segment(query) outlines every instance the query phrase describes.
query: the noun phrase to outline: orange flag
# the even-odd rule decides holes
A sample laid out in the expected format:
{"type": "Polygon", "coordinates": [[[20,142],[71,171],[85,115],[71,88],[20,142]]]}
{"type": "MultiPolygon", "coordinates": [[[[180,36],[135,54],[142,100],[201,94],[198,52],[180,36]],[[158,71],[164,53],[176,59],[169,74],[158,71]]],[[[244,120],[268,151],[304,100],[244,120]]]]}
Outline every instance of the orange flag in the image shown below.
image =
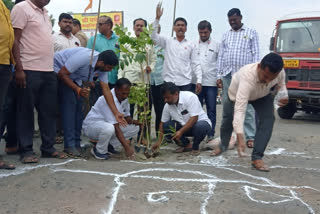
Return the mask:
{"type": "Polygon", "coordinates": [[[87,10],[92,8],[92,1],[94,0],[89,0],[89,4],[88,5],[85,9],[84,12],[86,13],[87,10]]]}

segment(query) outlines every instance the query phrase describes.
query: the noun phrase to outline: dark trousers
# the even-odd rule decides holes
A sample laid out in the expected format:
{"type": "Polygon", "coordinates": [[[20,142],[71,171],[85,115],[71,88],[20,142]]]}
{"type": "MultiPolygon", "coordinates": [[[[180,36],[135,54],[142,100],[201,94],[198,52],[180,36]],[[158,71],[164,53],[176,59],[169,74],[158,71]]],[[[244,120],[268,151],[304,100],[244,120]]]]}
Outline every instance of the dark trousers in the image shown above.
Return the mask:
{"type": "Polygon", "coordinates": [[[178,87],[180,91],[187,91],[194,92],[195,90],[195,85],[190,83],[190,84],[185,85],[181,86],[176,86],[178,87]]]}
{"type": "Polygon", "coordinates": [[[152,97],[150,104],[150,111],[152,108],[152,104],[153,104],[155,112],[156,118],[155,123],[155,127],[157,135],[158,135],[159,127],[161,121],[162,113],[164,106],[164,102],[163,98],[161,94],[161,89],[162,85],[151,85],[151,99],[152,97]]]}
{"type": "Polygon", "coordinates": [[[5,128],[7,129],[7,132],[5,136],[6,146],[8,148],[13,148],[17,147],[16,126],[16,84],[14,80],[11,80],[8,88],[3,107],[1,114],[2,119],[1,122],[0,134],[3,135],[5,128]]]}
{"type": "MultiPolygon", "coordinates": [[[[272,135],[272,131],[275,119],[274,114],[274,97],[270,94],[266,96],[254,101],[250,102],[255,110],[257,114],[258,118],[258,122],[257,129],[255,137],[254,146],[252,154],[252,160],[258,160],[263,158],[265,150],[272,135]]],[[[221,126],[220,131],[221,139],[221,143],[220,147],[222,151],[226,151],[228,147],[230,139],[232,134],[233,128],[234,102],[231,101],[227,95],[227,98],[224,102],[223,107],[223,117],[221,126]]]]}
{"type": "Polygon", "coordinates": [[[201,104],[203,106],[204,101],[205,101],[207,112],[209,118],[212,124],[212,127],[208,135],[208,137],[213,137],[215,134],[216,116],[216,103],[217,91],[217,87],[213,86],[202,86],[202,90],[200,94],[198,94],[198,97],[201,104]]]}
{"type": "Polygon", "coordinates": [[[61,81],[59,81],[59,90],[58,88],[59,97],[60,109],[63,127],[64,137],[64,148],[80,148],[81,134],[82,125],[84,117],[83,108],[84,98],[78,96],[76,92],[75,92],[61,81]]]}
{"type": "MultiPolygon", "coordinates": [[[[0,65],[0,111],[1,113],[2,109],[6,94],[7,94],[7,91],[11,76],[11,65],[0,65]]],[[[0,121],[2,120],[0,115],[0,121]]]]}
{"type": "Polygon", "coordinates": [[[42,141],[41,150],[42,152],[51,153],[55,152],[55,148],[53,146],[55,142],[56,128],[56,121],[57,77],[54,72],[46,72],[25,70],[26,78],[26,88],[17,88],[17,138],[22,156],[33,154],[33,143],[34,121],[34,107],[36,107],[38,114],[38,120],[42,141]]]}
{"type": "MultiPolygon", "coordinates": [[[[211,127],[207,121],[197,121],[191,129],[184,133],[180,139],[183,145],[183,146],[187,146],[189,144],[189,140],[185,137],[193,137],[193,142],[192,149],[195,150],[199,150],[199,146],[201,142],[206,136],[209,132],[211,128],[211,127]]],[[[173,138],[172,131],[169,129],[173,128],[177,131],[181,129],[182,125],[178,122],[172,120],[167,122],[163,123],[163,131],[167,140],[171,140],[172,136],[173,138]]]]}

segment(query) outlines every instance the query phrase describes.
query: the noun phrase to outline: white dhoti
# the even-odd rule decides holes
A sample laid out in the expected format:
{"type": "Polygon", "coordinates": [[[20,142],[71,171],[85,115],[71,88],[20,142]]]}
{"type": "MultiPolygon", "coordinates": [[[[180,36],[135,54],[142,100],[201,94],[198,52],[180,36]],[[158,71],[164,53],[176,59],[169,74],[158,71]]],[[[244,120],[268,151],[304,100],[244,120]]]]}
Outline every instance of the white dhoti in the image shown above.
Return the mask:
{"type": "MultiPolygon", "coordinates": [[[[98,140],[98,142],[96,146],[97,151],[102,154],[104,154],[108,153],[108,145],[111,144],[115,149],[121,147],[122,144],[121,144],[116,135],[114,125],[106,122],[104,121],[98,121],[94,123],[93,123],[88,126],[83,128],[83,133],[88,137],[92,139],[98,140]]],[[[133,125],[128,125],[124,127],[119,126],[124,136],[127,140],[137,135],[139,131],[139,126],[133,125]]]]}

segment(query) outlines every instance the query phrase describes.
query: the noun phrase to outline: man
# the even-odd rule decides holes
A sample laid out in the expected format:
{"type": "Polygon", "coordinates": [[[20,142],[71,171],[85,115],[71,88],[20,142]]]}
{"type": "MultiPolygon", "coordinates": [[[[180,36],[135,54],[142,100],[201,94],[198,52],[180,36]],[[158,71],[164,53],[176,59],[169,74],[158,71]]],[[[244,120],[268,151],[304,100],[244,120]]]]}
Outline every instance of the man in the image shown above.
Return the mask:
{"type": "MultiPolygon", "coordinates": [[[[246,26],[241,22],[242,18],[241,12],[238,8],[233,8],[228,12],[228,16],[229,22],[231,29],[224,34],[222,40],[217,65],[218,75],[217,86],[223,88],[222,102],[227,99],[227,94],[229,86],[231,81],[231,77],[243,66],[252,63],[259,62],[259,42],[258,35],[256,31],[246,26]]],[[[248,147],[253,148],[255,133],[256,126],[255,119],[255,113],[253,107],[250,105],[248,105],[246,113],[245,128],[245,133],[248,147]]]]}
{"type": "Polygon", "coordinates": [[[80,21],[77,19],[73,19],[72,34],[80,40],[81,47],[87,47],[87,43],[88,39],[87,35],[82,31],[82,29],[80,21]]]}
{"type": "Polygon", "coordinates": [[[197,52],[197,48],[193,42],[189,41],[185,38],[185,33],[187,30],[187,21],[183,18],[177,18],[174,22],[174,30],[177,36],[172,38],[167,38],[158,34],[157,33],[160,19],[163,13],[162,5],[158,3],[156,13],[156,19],[153,24],[154,30],[151,36],[155,43],[161,47],[165,49],[164,64],[162,76],[165,82],[173,82],[178,86],[180,90],[187,91],[193,91],[192,78],[195,74],[196,78],[196,88],[195,92],[200,93],[201,89],[202,77],[202,73],[197,52]]]}
{"type": "Polygon", "coordinates": [[[120,113],[124,114],[126,120],[129,125],[125,127],[121,127],[115,118],[109,106],[105,101],[104,97],[100,97],[87,116],[83,123],[83,130],[84,134],[90,138],[94,139],[98,139],[97,147],[92,148],[91,152],[95,158],[100,159],[109,159],[108,150],[109,144],[112,144],[113,147],[118,147],[120,143],[124,147],[127,158],[134,159],[134,151],[130,145],[130,139],[135,136],[136,136],[139,130],[139,121],[133,120],[130,116],[130,106],[128,100],[131,84],[129,80],[125,78],[122,78],[116,81],[115,88],[111,90],[112,95],[117,109],[120,113]]]}
{"type": "Polygon", "coordinates": [[[55,142],[56,126],[55,118],[56,110],[56,104],[57,82],[56,76],[53,70],[53,58],[54,52],[52,36],[52,26],[48,15],[48,11],[44,8],[49,2],[49,0],[27,0],[14,6],[11,14],[12,24],[14,29],[15,37],[13,52],[16,63],[15,70],[15,77],[18,88],[17,91],[17,138],[19,146],[22,163],[36,163],[38,160],[33,151],[34,113],[34,107],[36,107],[38,114],[38,120],[41,132],[42,145],[40,149],[43,157],[65,157],[64,155],[60,156],[53,146],[55,142]]]}
{"type": "MultiPolygon", "coordinates": [[[[137,62],[133,61],[133,62],[129,64],[130,65],[124,67],[124,69],[119,69],[118,78],[126,78],[133,84],[143,83],[142,80],[141,69],[140,64],[137,62]]],[[[146,73],[144,78],[145,82],[144,83],[147,83],[147,73],[151,73],[153,69],[155,64],[156,58],[155,52],[153,47],[148,45],[147,47],[146,45],[146,50],[148,54],[148,63],[144,62],[142,66],[146,73]]],[[[143,28],[148,26],[147,25],[147,21],[141,18],[138,18],[133,21],[133,29],[136,37],[139,37],[141,32],[143,32],[143,28]]],[[[130,104],[130,111],[131,117],[133,117],[134,111],[134,104],[130,104]]],[[[131,51],[131,47],[128,46],[127,48],[131,51]]]]}
{"type": "MultiPolygon", "coordinates": [[[[158,136],[159,127],[161,120],[162,113],[164,106],[164,102],[161,93],[161,88],[164,82],[162,76],[163,67],[164,59],[164,51],[161,47],[156,45],[155,47],[155,51],[157,56],[155,65],[154,70],[150,75],[150,85],[151,91],[150,89],[151,94],[150,111],[152,108],[152,104],[153,104],[155,112],[156,117],[155,121],[155,125],[156,135],[158,136]]],[[[160,33],[161,29],[160,25],[158,29],[158,34],[160,33]]]]}
{"type": "Polygon", "coordinates": [[[58,72],[59,84],[58,92],[59,96],[60,110],[62,117],[65,147],[64,151],[71,157],[77,157],[81,156],[80,149],[80,138],[83,119],[83,104],[84,98],[88,98],[90,91],[90,89],[82,87],[83,81],[92,81],[95,71],[98,75],[103,94],[112,111],[116,116],[117,120],[123,125],[123,115],[118,112],[113,101],[108,84],[108,76],[107,72],[112,70],[116,66],[118,65],[118,59],[114,52],[110,50],[101,53],[94,51],[92,65],[90,65],[91,53],[93,52],[89,49],[80,47],[78,48],[73,48],[64,50],[56,53],[54,57],[54,69],[57,74],[58,72]]]}
{"type": "Polygon", "coordinates": [[[213,140],[215,134],[216,116],[216,105],[217,89],[216,85],[217,77],[217,71],[216,64],[218,56],[219,50],[219,44],[210,37],[212,30],[211,23],[205,20],[198,23],[198,30],[200,39],[196,43],[198,49],[198,53],[200,60],[201,67],[202,73],[202,90],[198,96],[201,104],[203,107],[203,101],[205,101],[208,116],[212,124],[212,128],[208,135],[208,141],[213,140]]]}
{"type": "MultiPolygon", "coordinates": [[[[1,117],[2,108],[7,91],[11,76],[11,69],[12,69],[11,65],[14,61],[12,54],[12,50],[14,39],[14,34],[12,26],[10,17],[10,13],[2,1],[0,3],[0,10],[2,11],[0,14],[0,29],[1,27],[0,36],[0,115],[1,117]]],[[[0,169],[15,169],[15,166],[2,160],[2,158],[0,155],[0,169]]],[[[0,118],[1,123],[3,118],[0,118]]]]}
{"type": "Polygon", "coordinates": [[[167,140],[173,140],[180,145],[183,146],[174,151],[177,153],[179,153],[191,151],[191,155],[200,155],[199,145],[211,129],[211,122],[206,114],[203,110],[199,101],[198,97],[194,93],[187,91],[180,91],[178,87],[173,83],[169,82],[164,84],[161,90],[165,104],[160,125],[160,134],[159,138],[157,142],[151,149],[156,150],[161,144],[164,134],[167,140]],[[192,146],[187,138],[185,137],[193,137],[193,144],[192,146]],[[172,129],[174,129],[176,133],[172,133],[172,129]]]}
{"type": "MultiPolygon", "coordinates": [[[[228,91],[227,98],[224,102],[223,109],[224,113],[221,128],[221,143],[219,147],[214,149],[212,155],[218,155],[227,150],[233,128],[237,135],[237,139],[239,144],[238,151],[240,157],[245,156],[245,143],[243,127],[245,112],[248,103],[251,103],[257,113],[258,119],[257,129],[254,146],[252,154],[252,164],[255,169],[262,171],[269,171],[268,167],[262,160],[264,153],[272,134],[273,125],[275,120],[274,113],[274,96],[279,91],[287,95],[287,91],[285,83],[285,73],[283,69],[283,62],[282,57],[274,53],[270,53],[263,58],[261,62],[247,65],[241,68],[232,78],[231,84],[228,91]]],[[[278,101],[278,106],[285,106],[288,102],[288,97],[284,97],[278,101]]]]}
{"type": "Polygon", "coordinates": [[[54,47],[54,52],[60,51],[65,49],[70,48],[79,47],[80,45],[80,40],[72,34],[72,26],[73,22],[72,21],[73,19],[71,15],[66,13],[62,13],[59,17],[59,21],[58,24],[60,28],[60,32],[58,32],[53,35],[54,47]]]}
{"type": "MultiPolygon", "coordinates": [[[[107,16],[101,16],[98,21],[98,24],[99,34],[97,34],[96,41],[94,49],[99,52],[102,52],[106,50],[112,50],[118,54],[119,57],[119,49],[118,38],[119,38],[112,30],[113,26],[113,22],[111,18],[107,16]]],[[[108,72],[109,85],[110,89],[114,87],[114,85],[118,78],[118,70],[119,69],[115,68],[110,72],[108,72]]],[[[89,40],[87,45],[87,49],[88,48],[92,49],[94,40],[94,36],[92,36],[89,40]]]]}

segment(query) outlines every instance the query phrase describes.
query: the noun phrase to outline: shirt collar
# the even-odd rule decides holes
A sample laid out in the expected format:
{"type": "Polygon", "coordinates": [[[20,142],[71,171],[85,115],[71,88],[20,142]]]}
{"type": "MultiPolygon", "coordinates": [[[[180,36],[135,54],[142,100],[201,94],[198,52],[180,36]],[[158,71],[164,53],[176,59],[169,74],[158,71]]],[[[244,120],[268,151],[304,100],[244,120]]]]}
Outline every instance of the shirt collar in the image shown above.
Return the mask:
{"type": "MultiPolygon", "coordinates": [[[[181,42],[187,42],[188,41],[185,37],[181,42]]],[[[175,36],[174,39],[175,40],[177,40],[179,42],[175,36]]]]}
{"type": "Polygon", "coordinates": [[[101,35],[100,36],[105,38],[109,40],[114,39],[116,36],[116,35],[112,30],[112,34],[110,38],[111,39],[109,39],[104,35],[100,33],[97,35],[101,35]]]}
{"type": "Polygon", "coordinates": [[[210,39],[206,40],[208,41],[202,42],[200,38],[199,40],[199,44],[210,44],[211,42],[211,37],[208,38],[210,39]]]}
{"type": "MultiPolygon", "coordinates": [[[[70,39],[64,35],[60,30],[58,34],[59,35],[61,35],[68,39],[70,39]]],[[[71,37],[69,38],[74,38],[75,37],[71,32],[71,37]]]]}
{"type": "Polygon", "coordinates": [[[241,28],[236,31],[231,28],[230,31],[237,32],[244,30],[248,29],[247,28],[244,23],[241,28]]]}
{"type": "Polygon", "coordinates": [[[99,57],[99,52],[95,51],[94,50],[94,54],[92,63],[92,67],[94,70],[99,57]]]}
{"type": "Polygon", "coordinates": [[[46,12],[47,14],[48,10],[44,7],[45,8],[41,9],[31,2],[31,0],[26,0],[26,3],[27,1],[34,10],[38,10],[42,12],[46,12]]]}

